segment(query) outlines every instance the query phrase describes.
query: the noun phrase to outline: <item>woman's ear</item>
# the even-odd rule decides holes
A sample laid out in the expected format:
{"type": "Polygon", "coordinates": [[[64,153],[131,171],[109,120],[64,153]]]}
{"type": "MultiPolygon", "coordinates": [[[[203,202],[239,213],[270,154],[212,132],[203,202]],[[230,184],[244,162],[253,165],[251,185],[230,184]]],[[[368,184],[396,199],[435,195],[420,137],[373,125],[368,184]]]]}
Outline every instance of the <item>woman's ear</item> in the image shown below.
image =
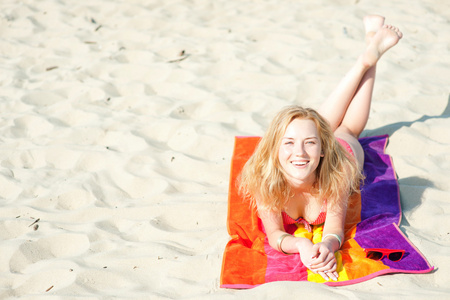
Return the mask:
{"type": "Polygon", "coordinates": [[[321,153],[320,157],[324,157],[324,152],[322,150],[321,153]]]}

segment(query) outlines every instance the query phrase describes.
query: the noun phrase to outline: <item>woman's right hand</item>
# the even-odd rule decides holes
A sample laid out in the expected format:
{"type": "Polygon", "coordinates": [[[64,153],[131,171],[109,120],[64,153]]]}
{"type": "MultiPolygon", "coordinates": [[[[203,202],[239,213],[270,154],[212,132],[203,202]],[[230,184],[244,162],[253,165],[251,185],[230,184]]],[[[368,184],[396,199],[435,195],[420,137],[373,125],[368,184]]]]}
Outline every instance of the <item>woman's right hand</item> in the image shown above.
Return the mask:
{"type": "Polygon", "coordinates": [[[329,242],[330,238],[324,242],[316,243],[312,248],[312,263],[309,267],[310,270],[321,275],[325,280],[329,280],[330,278],[336,282],[338,278],[338,274],[336,270],[337,264],[336,258],[332,246],[329,242]]]}
{"type": "Polygon", "coordinates": [[[311,268],[313,264],[319,255],[312,242],[308,240],[304,241],[304,240],[300,243],[296,243],[297,248],[300,255],[300,258],[304,266],[314,273],[321,275],[327,282],[330,278],[330,276],[333,280],[337,280],[337,273],[333,270],[329,270],[333,272],[327,273],[329,272],[318,271],[317,269],[311,268]]]}

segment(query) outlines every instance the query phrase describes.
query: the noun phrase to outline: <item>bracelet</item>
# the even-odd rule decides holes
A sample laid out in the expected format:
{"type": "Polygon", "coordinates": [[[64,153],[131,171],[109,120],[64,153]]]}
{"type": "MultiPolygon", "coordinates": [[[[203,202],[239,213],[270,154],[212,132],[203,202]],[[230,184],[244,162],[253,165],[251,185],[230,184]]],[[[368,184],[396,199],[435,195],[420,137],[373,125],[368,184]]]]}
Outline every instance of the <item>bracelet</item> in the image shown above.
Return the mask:
{"type": "Polygon", "coordinates": [[[290,234],[286,233],[284,234],[283,234],[279,237],[277,241],[277,245],[278,251],[282,252],[284,254],[289,255],[289,253],[284,252],[281,246],[282,242],[287,236],[291,236],[290,234]]]}
{"type": "Polygon", "coordinates": [[[332,234],[333,233],[329,234],[327,234],[322,238],[322,242],[323,241],[329,236],[335,237],[338,240],[339,244],[339,248],[341,248],[342,244],[342,240],[340,236],[336,234],[332,234]]]}

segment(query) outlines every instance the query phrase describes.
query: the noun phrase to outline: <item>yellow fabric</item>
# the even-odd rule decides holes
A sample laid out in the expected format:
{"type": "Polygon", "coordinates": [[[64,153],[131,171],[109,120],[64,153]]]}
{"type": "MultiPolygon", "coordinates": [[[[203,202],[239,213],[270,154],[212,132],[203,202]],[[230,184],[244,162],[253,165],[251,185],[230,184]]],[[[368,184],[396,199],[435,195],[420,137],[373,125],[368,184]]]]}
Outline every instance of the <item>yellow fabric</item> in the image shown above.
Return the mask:
{"type": "MultiPolygon", "coordinates": [[[[380,262],[364,259],[357,259],[366,257],[364,251],[353,238],[346,240],[341,250],[336,252],[335,255],[337,263],[337,271],[339,275],[338,281],[344,281],[349,280],[348,272],[352,274],[358,273],[365,274],[366,270],[380,270],[389,268],[380,262]],[[345,261],[345,269],[343,266],[343,258],[345,261]]],[[[312,225],[312,232],[307,231],[301,223],[294,233],[294,237],[301,237],[309,239],[315,244],[322,241],[323,231],[323,225],[312,225]]],[[[308,281],[319,282],[321,283],[325,281],[320,274],[316,274],[308,269],[308,281]]],[[[356,230],[353,227],[348,233],[352,238],[356,230]]]]}

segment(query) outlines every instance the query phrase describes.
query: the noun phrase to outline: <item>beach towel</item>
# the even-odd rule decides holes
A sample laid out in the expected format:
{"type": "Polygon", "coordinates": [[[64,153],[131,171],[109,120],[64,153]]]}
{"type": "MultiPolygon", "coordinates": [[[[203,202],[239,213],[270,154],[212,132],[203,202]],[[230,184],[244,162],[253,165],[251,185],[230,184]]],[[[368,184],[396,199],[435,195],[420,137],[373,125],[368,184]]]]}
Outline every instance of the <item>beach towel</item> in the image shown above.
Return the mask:
{"type": "MultiPolygon", "coordinates": [[[[352,195],[349,200],[345,228],[345,238],[341,249],[335,253],[338,264],[337,270],[339,277],[337,281],[325,281],[321,276],[310,271],[302,264],[298,254],[285,255],[270,247],[266,236],[263,231],[262,223],[255,210],[239,195],[236,180],[246,162],[253,152],[260,139],[259,137],[236,137],[230,175],[227,227],[231,238],[225,248],[222,267],[220,284],[222,288],[251,288],[265,283],[277,281],[308,281],[322,283],[331,286],[349,285],[367,280],[383,274],[396,273],[429,273],[433,268],[421,253],[408,239],[399,228],[401,217],[400,195],[397,179],[390,156],[385,153],[388,135],[362,138],[359,140],[365,152],[364,174],[366,178],[361,186],[361,193],[352,195]],[[396,262],[385,257],[378,261],[366,257],[365,248],[385,248],[406,250],[403,258],[396,262]]],[[[313,232],[307,237],[314,241],[321,241],[322,225],[313,226],[313,232]]],[[[285,226],[286,232],[300,236],[306,233],[295,224],[285,226]]]]}

